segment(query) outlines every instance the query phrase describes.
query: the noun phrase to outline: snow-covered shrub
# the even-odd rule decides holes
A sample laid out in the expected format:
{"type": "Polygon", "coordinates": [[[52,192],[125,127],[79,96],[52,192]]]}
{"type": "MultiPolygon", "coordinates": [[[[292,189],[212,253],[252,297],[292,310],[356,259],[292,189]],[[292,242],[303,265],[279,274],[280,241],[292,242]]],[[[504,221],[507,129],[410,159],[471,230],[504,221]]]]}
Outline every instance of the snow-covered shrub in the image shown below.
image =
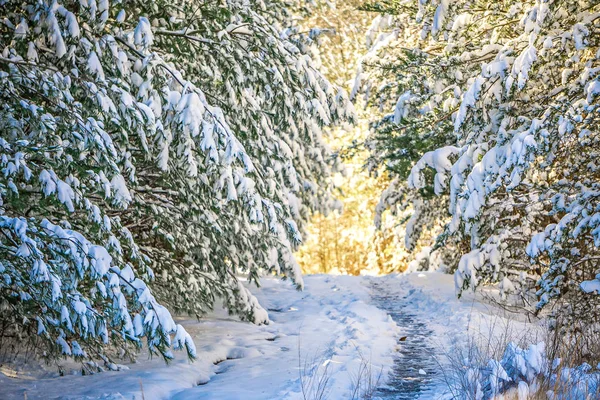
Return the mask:
{"type": "Polygon", "coordinates": [[[170,348],[186,348],[190,357],[195,355],[194,343],[161,303],[173,310],[201,314],[221,297],[232,312],[256,322],[267,322],[266,313],[236,277],[241,272],[257,282],[260,270],[273,271],[303,285],[292,251],[301,238],[301,224],[311,211],[327,203],[326,179],[330,168],[328,151],[321,137],[321,127],[340,119],[352,119],[352,108],[344,92],[331,86],[312,65],[312,61],[291,42],[280,37],[276,20],[268,9],[276,3],[235,1],[200,5],[191,1],[52,1],[0,0],[0,133],[0,318],[12,327],[8,334],[23,337],[40,334],[57,354],[103,359],[109,346],[141,345],[144,337],[150,350],[170,359],[170,348]]]}
{"type": "Polygon", "coordinates": [[[492,358],[483,363],[476,358],[464,358],[456,370],[446,378],[450,392],[457,398],[480,400],[495,399],[502,395],[506,398],[524,400],[535,398],[545,398],[555,400],[585,400],[597,397],[600,393],[600,372],[588,364],[584,363],[575,367],[563,366],[559,358],[551,360],[546,352],[546,346],[544,341],[522,348],[512,342],[507,345],[503,355],[498,359],[492,358]]]}
{"type": "Polygon", "coordinates": [[[469,242],[456,271],[457,289],[462,290],[484,283],[509,281],[535,289],[539,298],[538,309],[568,292],[589,293],[590,312],[596,310],[598,288],[597,191],[598,120],[600,37],[599,5],[592,1],[543,0],[519,2],[455,1],[380,2],[367,7],[385,13],[376,20],[369,38],[376,43],[364,59],[358,75],[356,87],[375,92],[383,109],[391,113],[375,124],[373,161],[385,164],[402,179],[408,168],[407,185],[418,193],[426,192],[449,197],[446,211],[450,217],[440,238],[469,242]]]}

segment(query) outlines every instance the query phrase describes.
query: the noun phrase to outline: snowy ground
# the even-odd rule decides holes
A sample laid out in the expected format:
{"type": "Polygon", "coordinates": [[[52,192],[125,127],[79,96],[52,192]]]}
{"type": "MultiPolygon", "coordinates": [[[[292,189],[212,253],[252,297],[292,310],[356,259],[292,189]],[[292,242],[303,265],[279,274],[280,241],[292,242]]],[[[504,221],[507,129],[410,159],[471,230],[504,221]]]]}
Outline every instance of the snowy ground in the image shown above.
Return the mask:
{"type": "MultiPolygon", "coordinates": [[[[54,377],[38,368],[14,372],[7,367],[0,368],[0,399],[23,399],[25,391],[28,399],[142,399],[160,399],[291,399],[303,399],[301,377],[304,376],[305,390],[310,390],[310,377],[328,376],[326,399],[349,399],[358,370],[368,362],[374,375],[382,374],[381,387],[396,370],[394,363],[416,363],[414,346],[409,356],[403,353],[404,342],[397,339],[415,331],[415,327],[398,326],[385,311],[376,307],[373,294],[384,295],[401,308],[410,311],[412,320],[419,322],[418,329],[427,329],[423,339],[423,352],[443,364],[444,354],[465,343],[469,335],[485,337],[502,334],[510,329],[516,332],[531,331],[525,322],[508,322],[496,309],[472,297],[456,300],[451,276],[438,273],[417,273],[383,277],[305,276],[306,291],[298,292],[288,283],[266,278],[261,289],[252,290],[269,313],[272,324],[259,326],[240,322],[220,310],[202,321],[183,320],[183,324],[194,339],[200,358],[191,365],[182,354],[168,367],[159,359],[148,360],[143,354],[128,370],[85,376],[54,377]]],[[[442,375],[439,369],[428,375],[427,388],[414,398],[446,398],[442,375]]]]}
{"type": "MultiPolygon", "coordinates": [[[[411,322],[410,326],[399,326],[401,337],[412,334],[421,329],[425,333],[420,335],[416,332],[417,340],[422,341],[422,350],[427,354],[415,355],[414,349],[408,346],[405,353],[401,343],[397,361],[407,365],[401,369],[406,370],[412,364],[422,364],[427,373],[422,379],[428,384],[411,398],[439,400],[454,398],[448,389],[448,381],[453,379],[451,361],[472,351],[476,344],[482,351],[482,356],[492,358],[502,354],[509,341],[522,345],[537,343],[543,339],[544,331],[540,327],[540,321],[528,321],[525,316],[507,312],[488,301],[491,294],[496,294],[493,289],[483,289],[476,294],[470,292],[464,293],[461,299],[456,298],[453,276],[437,272],[425,272],[372,278],[380,295],[391,297],[396,296],[404,311],[409,314],[411,322]],[[429,371],[434,368],[433,377],[429,371]]],[[[403,379],[412,380],[414,374],[404,372],[403,379]]]]}

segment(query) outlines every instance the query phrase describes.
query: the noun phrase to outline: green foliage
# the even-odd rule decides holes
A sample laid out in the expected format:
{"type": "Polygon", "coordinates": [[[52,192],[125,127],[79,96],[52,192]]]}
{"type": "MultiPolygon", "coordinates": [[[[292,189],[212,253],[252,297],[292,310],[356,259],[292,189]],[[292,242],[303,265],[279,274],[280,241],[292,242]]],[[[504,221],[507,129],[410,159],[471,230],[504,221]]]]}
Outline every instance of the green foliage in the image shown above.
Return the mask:
{"type": "Polygon", "coordinates": [[[52,353],[106,361],[111,346],[127,349],[139,347],[144,336],[151,350],[169,359],[171,348],[186,348],[192,357],[196,354],[190,338],[161,304],[178,313],[203,314],[220,298],[233,314],[257,323],[269,322],[267,314],[238,278],[243,275],[256,284],[263,273],[274,273],[302,285],[301,273],[292,253],[301,239],[302,224],[311,212],[327,209],[330,196],[327,178],[334,164],[322,137],[321,127],[354,117],[346,92],[331,85],[319,72],[310,57],[280,32],[288,12],[276,9],[280,2],[195,2],[183,0],[80,3],[75,1],[43,2],[1,0],[0,57],[0,168],[0,256],[0,299],[13,305],[0,313],[1,321],[15,324],[10,331],[31,339],[36,323],[46,328],[39,331],[52,353]]]}

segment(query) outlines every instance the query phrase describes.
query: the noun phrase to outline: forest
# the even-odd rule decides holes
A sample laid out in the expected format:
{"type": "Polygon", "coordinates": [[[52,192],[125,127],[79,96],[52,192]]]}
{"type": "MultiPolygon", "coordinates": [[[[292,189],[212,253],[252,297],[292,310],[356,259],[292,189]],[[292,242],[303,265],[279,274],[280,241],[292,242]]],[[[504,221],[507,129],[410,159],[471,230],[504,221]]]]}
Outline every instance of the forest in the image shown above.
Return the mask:
{"type": "Polygon", "coordinates": [[[600,3],[593,0],[116,0],[0,0],[0,398],[13,399],[507,399],[600,399],[600,91],[600,3]]]}

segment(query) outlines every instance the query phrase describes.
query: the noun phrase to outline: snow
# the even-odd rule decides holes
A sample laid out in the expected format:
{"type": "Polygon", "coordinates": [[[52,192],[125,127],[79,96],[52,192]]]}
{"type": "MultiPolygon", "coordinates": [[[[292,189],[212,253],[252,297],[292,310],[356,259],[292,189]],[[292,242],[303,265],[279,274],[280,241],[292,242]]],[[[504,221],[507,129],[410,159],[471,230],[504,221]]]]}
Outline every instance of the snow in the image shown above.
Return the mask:
{"type": "MultiPolygon", "coordinates": [[[[373,371],[382,371],[383,385],[393,364],[395,350],[403,351],[398,341],[407,327],[399,326],[382,310],[375,307],[370,296],[375,294],[398,299],[430,333],[426,339],[433,350],[439,370],[432,373],[420,368],[416,372],[430,383],[421,398],[451,399],[452,395],[442,377],[447,356],[468,347],[473,340],[484,347],[507,341],[503,359],[490,358],[483,366],[469,366],[468,379],[487,393],[500,393],[510,382],[517,398],[531,392],[534,378],[547,369],[544,346],[538,339],[542,332],[539,324],[507,313],[487,302],[481,293],[464,292],[460,300],[456,296],[452,275],[436,272],[417,272],[383,277],[316,275],[305,276],[305,291],[297,291],[291,283],[272,278],[263,278],[261,289],[246,285],[269,314],[269,324],[259,325],[241,322],[220,308],[198,321],[182,317],[173,322],[175,348],[193,345],[198,359],[191,364],[181,352],[167,366],[159,359],[149,359],[147,352],[140,355],[137,362],[114,367],[115,371],[86,376],[76,374],[77,364],[64,360],[63,367],[71,373],[64,377],[55,376],[43,366],[15,368],[16,377],[0,372],[0,397],[7,400],[22,399],[25,391],[28,399],[140,399],[142,390],[145,399],[205,399],[209,400],[256,399],[303,400],[301,381],[307,383],[312,375],[317,379],[326,371],[329,377],[329,399],[349,398],[354,376],[365,362],[370,363],[373,371]],[[520,348],[516,343],[534,343],[520,348]]],[[[81,349],[73,342],[69,343],[59,338],[58,342],[66,353],[77,354],[81,349]]],[[[137,337],[143,330],[141,316],[135,315],[131,324],[137,337]]],[[[411,363],[411,359],[399,358],[400,362],[411,363]]]]}
{"type": "MultiPolygon", "coordinates": [[[[190,178],[200,175],[201,181],[213,184],[218,179],[215,201],[200,201],[197,208],[220,205],[224,190],[227,200],[236,203],[208,218],[217,221],[224,215],[246,243],[258,236],[237,224],[238,210],[250,213],[250,221],[263,223],[262,209],[267,208],[271,230],[281,247],[268,246],[269,266],[286,274],[301,276],[290,250],[290,240],[301,241],[296,218],[310,210],[295,204],[298,198],[315,200],[303,193],[320,192],[309,176],[325,172],[305,165],[302,153],[308,149],[310,158],[323,163],[328,155],[323,147],[301,146],[303,136],[321,141],[320,125],[336,121],[335,107],[328,105],[332,90],[305,55],[283,57],[289,70],[303,85],[293,85],[284,102],[288,107],[278,111],[306,112],[310,117],[297,119],[281,114],[282,127],[264,113],[259,128],[249,126],[250,131],[237,139],[233,134],[271,98],[268,79],[258,78],[270,70],[257,68],[254,72],[233,63],[232,75],[203,63],[202,74],[209,73],[230,97],[223,109],[236,111],[226,117],[220,109],[209,106],[202,92],[184,79],[167,54],[165,63],[159,52],[151,54],[153,31],[165,23],[158,18],[151,21],[143,16],[132,33],[125,26],[114,29],[103,24],[108,21],[108,0],[81,0],[82,9],[89,11],[90,22],[82,19],[82,29],[107,36],[101,42],[92,43],[96,34],[77,40],[81,33],[76,16],[55,3],[43,15],[43,25],[29,28],[24,20],[14,29],[17,40],[31,35],[39,36],[29,44],[28,59],[37,60],[36,46],[44,45],[44,58],[53,52],[58,66],[73,65],[71,76],[93,80],[87,84],[97,104],[89,114],[106,116],[101,120],[85,119],[86,131],[65,114],[52,115],[52,108],[41,113],[49,112],[40,118],[51,132],[58,126],[74,126],[77,133],[61,132],[64,143],[57,143],[56,166],[78,157],[104,162],[90,174],[91,186],[83,175],[58,177],[49,165],[53,162],[27,166],[24,160],[37,158],[16,156],[14,162],[3,160],[6,188],[16,193],[29,187],[16,177],[21,169],[26,182],[39,172],[38,181],[47,200],[58,200],[70,212],[59,223],[54,213],[45,216],[59,225],[45,221],[40,226],[65,244],[50,245],[27,238],[27,231],[35,232],[35,216],[30,220],[15,218],[7,230],[21,241],[9,250],[18,258],[31,259],[33,267],[27,271],[38,283],[48,281],[53,303],[62,298],[61,308],[55,309],[67,331],[87,330],[87,314],[102,304],[93,304],[74,288],[78,279],[106,278],[95,283],[100,295],[115,304],[114,319],[124,321],[123,335],[150,336],[149,349],[161,347],[151,332],[174,334],[174,348],[185,348],[200,359],[194,364],[176,358],[172,367],[142,359],[128,370],[115,375],[50,379],[33,383],[1,378],[9,395],[21,398],[23,387],[32,392],[29,398],[51,395],[109,397],[138,395],[143,381],[148,394],[144,398],[300,398],[303,375],[322,375],[324,366],[331,375],[331,397],[347,398],[351,377],[368,353],[368,360],[389,370],[398,327],[369,301],[369,285],[374,278],[387,282],[392,294],[404,299],[448,349],[463,342],[475,325],[473,319],[489,328],[493,313],[479,307],[484,303],[466,292],[459,301],[454,290],[499,280],[498,291],[503,298],[516,290],[507,276],[500,274],[504,248],[502,246],[514,231],[490,233],[479,223],[487,220],[499,221],[494,214],[486,213],[494,204],[493,192],[504,187],[508,203],[513,200],[511,191],[537,178],[525,173],[536,155],[550,155],[548,133],[557,124],[558,138],[571,139],[566,135],[578,131],[583,142],[592,131],[580,129],[582,104],[591,111],[600,91],[595,71],[577,77],[585,59],[586,69],[595,65],[584,50],[591,43],[589,26],[595,21],[587,17],[569,22],[567,31],[548,4],[541,1],[524,11],[521,4],[508,14],[525,12],[520,24],[525,34],[506,42],[503,38],[472,35],[473,47],[482,51],[464,51],[459,59],[472,64],[482,59],[482,74],[476,65],[452,72],[458,84],[443,88],[452,82],[432,82],[436,98],[426,104],[417,104],[425,94],[411,87],[396,86],[390,105],[399,93],[392,120],[398,125],[413,115],[407,106],[428,114],[446,89],[455,96],[443,102],[447,113],[459,105],[458,113],[454,114],[454,131],[459,133],[457,146],[446,146],[424,154],[410,173],[409,188],[425,188],[424,168],[436,169],[433,183],[436,195],[446,191],[450,177],[451,213],[454,218],[450,234],[458,230],[458,219],[462,219],[472,252],[462,255],[453,287],[451,276],[423,273],[383,278],[307,277],[305,292],[295,292],[291,284],[268,279],[261,290],[235,283],[228,286],[250,311],[254,326],[216,312],[200,322],[183,318],[175,321],[123,259],[130,257],[119,250],[109,254],[107,248],[94,245],[83,237],[88,231],[71,231],[81,226],[85,208],[97,224],[92,231],[108,241],[110,236],[112,250],[122,249],[110,227],[122,228],[117,212],[103,212],[85,197],[103,189],[116,205],[126,208],[135,194],[142,204],[146,195],[128,191],[127,182],[136,182],[131,154],[116,150],[104,128],[119,121],[137,133],[149,160],[156,155],[150,152],[156,143],[160,147],[159,168],[184,164],[190,178]],[[571,111],[556,116],[558,123],[545,114],[533,120],[515,108],[511,112],[513,98],[520,104],[537,104],[540,76],[562,76],[563,91],[572,96],[585,87],[571,111]],[[248,138],[259,137],[264,143],[250,143],[251,153],[269,146],[266,157],[277,159],[271,167],[259,168],[256,184],[247,179],[235,159],[242,162],[247,172],[252,172],[252,158],[243,151],[248,138]],[[544,40],[544,49],[552,48],[552,38],[536,38],[543,30],[556,36],[556,53],[577,49],[561,73],[545,73],[549,53],[536,48],[544,40]],[[106,82],[132,83],[136,90],[126,94],[125,89],[117,107],[106,93],[106,82]],[[134,45],[148,58],[140,57],[138,52],[120,52],[111,34],[124,35],[119,38],[124,50],[134,45]],[[124,82],[119,82],[110,64],[111,51],[124,82]],[[93,139],[96,145],[91,153],[75,151],[93,139]],[[137,295],[138,303],[128,304],[123,292],[137,295]],[[236,100],[238,89],[252,81],[252,89],[241,89],[244,97],[236,100]],[[73,284],[68,274],[56,274],[61,263],[64,270],[72,269],[73,284]],[[168,94],[168,104],[161,104],[159,90],[168,94]],[[520,91],[509,96],[515,80],[520,91]],[[497,115],[509,106],[505,121],[497,115]],[[165,88],[154,87],[152,81],[165,82],[165,88]],[[122,176],[117,165],[130,174],[127,179],[122,176]],[[269,193],[269,200],[261,198],[257,191],[269,193]],[[506,84],[507,96],[502,95],[502,83],[506,84]],[[79,66],[91,73],[80,75],[79,66]],[[237,107],[238,100],[251,106],[237,107]],[[241,124],[235,122],[238,110],[241,124]],[[309,360],[303,371],[302,360],[309,360]]],[[[569,193],[551,199],[555,215],[565,216],[546,227],[537,224],[530,229],[539,231],[526,250],[531,257],[547,253],[551,259],[566,237],[584,237],[589,227],[597,245],[600,240],[600,227],[586,212],[575,211],[585,206],[569,199],[578,195],[569,193]]],[[[521,348],[508,346],[509,363],[495,359],[486,360],[486,371],[470,370],[470,379],[495,396],[518,372],[526,379],[518,383],[519,397],[525,397],[536,374],[544,373],[543,343],[521,348]]],[[[430,26],[426,30],[448,43],[448,54],[461,54],[461,32],[473,17],[464,14],[446,22],[458,11],[470,10],[457,5],[449,9],[449,0],[440,0],[426,6],[426,1],[419,2],[419,20],[430,26]],[[453,32],[444,32],[452,24],[453,32]]],[[[240,244],[221,248],[217,239],[200,248],[206,236],[191,223],[189,233],[178,230],[184,218],[173,219],[173,230],[159,232],[170,241],[177,253],[187,263],[197,255],[185,253],[186,247],[222,255],[232,261],[240,244]]],[[[370,28],[366,61],[377,61],[380,51],[395,48],[411,31],[393,28],[404,22],[395,16],[379,16],[370,28]]],[[[290,54],[299,50],[292,44],[264,35],[259,20],[251,24],[240,21],[234,13],[224,31],[217,34],[224,56],[234,35],[255,35],[269,39],[268,43],[288,49],[290,54]]],[[[63,333],[52,336],[65,354],[83,355],[86,343],[80,340],[81,346],[63,333]]],[[[407,247],[415,245],[410,233],[418,231],[418,218],[428,215],[425,207],[415,201],[413,217],[407,222],[407,247]]],[[[77,101],[65,87],[71,86],[71,78],[64,78],[64,87],[47,79],[49,92],[62,93],[69,103],[77,101]]],[[[137,258],[137,247],[132,240],[138,233],[122,227],[126,252],[137,258]]],[[[600,291],[600,277],[580,283],[580,290],[592,294],[600,291]]],[[[354,87],[371,87],[361,66],[354,87]]],[[[409,268],[415,271],[431,249],[424,247],[409,268]]],[[[286,87],[283,70],[272,75],[275,83],[286,87]]],[[[40,332],[53,329],[51,321],[38,319],[40,332]]],[[[186,208],[186,186],[174,208],[186,208]]],[[[22,107],[35,114],[38,106],[23,101],[22,107]]],[[[553,91],[546,97],[560,100],[565,95],[553,91]]],[[[39,76],[53,77],[58,83],[62,78],[47,71],[39,76]]],[[[178,306],[195,304],[185,297],[178,306]]],[[[165,214],[165,226],[176,212],[165,214]]],[[[17,295],[25,300],[32,292],[22,292],[17,295]]],[[[126,21],[122,9],[116,21],[126,21]]],[[[105,338],[113,326],[103,326],[105,338]]]]}
{"type": "Polygon", "coordinates": [[[36,51],[35,45],[33,42],[29,42],[28,44],[27,59],[31,62],[37,62],[38,58],[37,49],[36,51]]]}
{"type": "Polygon", "coordinates": [[[58,180],[57,185],[57,192],[59,201],[65,205],[70,212],[74,212],[75,211],[73,203],[75,196],[74,192],[70,185],[62,180],[58,180]]]}
{"type": "Polygon", "coordinates": [[[421,188],[425,186],[425,180],[423,174],[423,170],[427,167],[435,169],[436,173],[434,180],[434,189],[436,194],[441,194],[446,187],[447,173],[451,171],[453,167],[450,157],[459,154],[461,150],[460,148],[453,146],[447,146],[425,153],[422,157],[413,167],[407,181],[409,188],[421,188]]]}
{"type": "Polygon", "coordinates": [[[573,41],[575,42],[575,46],[577,50],[580,50],[586,48],[585,37],[589,35],[590,33],[589,29],[583,24],[581,23],[576,23],[573,28],[573,41]]]}
{"type": "Polygon", "coordinates": [[[24,39],[26,37],[28,30],[28,25],[26,20],[22,19],[21,21],[16,27],[14,31],[15,37],[20,39],[24,39]]]}
{"type": "Polygon", "coordinates": [[[600,280],[596,279],[593,280],[585,281],[580,284],[581,289],[585,292],[588,293],[593,293],[600,294],[600,280]]]}
{"type": "Polygon", "coordinates": [[[482,86],[485,82],[484,78],[478,75],[472,82],[468,89],[464,94],[462,100],[458,113],[456,115],[454,122],[454,129],[456,133],[459,130],[466,118],[468,109],[470,107],[474,107],[479,96],[482,86]]]}
{"type": "MultiPolygon", "coordinates": [[[[530,70],[533,64],[537,59],[537,49],[533,46],[528,46],[515,60],[512,70],[512,75],[517,77],[517,84],[519,89],[522,90],[524,87],[528,79],[529,70],[530,70]]],[[[510,89],[510,84],[506,86],[510,89]]]]}
{"type": "MultiPolygon", "coordinates": [[[[89,376],[72,375],[57,377],[42,368],[18,371],[16,379],[0,373],[0,397],[7,400],[22,399],[25,391],[28,399],[84,399],[140,399],[142,386],[145,400],[160,399],[302,399],[300,375],[318,374],[327,366],[331,388],[328,398],[335,399],[348,398],[353,378],[363,362],[371,363],[373,370],[386,376],[393,363],[392,353],[397,343],[398,328],[385,312],[370,304],[366,277],[330,276],[305,276],[306,291],[298,291],[289,282],[264,278],[260,289],[252,287],[252,292],[269,312],[270,323],[266,325],[248,324],[228,316],[224,310],[218,310],[199,321],[183,318],[178,318],[175,339],[177,346],[186,346],[192,339],[197,350],[198,359],[191,364],[181,353],[167,366],[159,359],[149,359],[147,353],[141,354],[136,363],[127,364],[128,369],[106,372],[89,376]],[[307,367],[305,371],[299,368],[299,357],[307,367]]],[[[82,350],[60,339],[64,352],[74,352],[82,350]]],[[[141,330],[139,315],[135,316],[133,323],[136,333],[141,330]]],[[[65,361],[66,366],[77,370],[76,364],[65,361]]]]}
{"type": "Polygon", "coordinates": [[[587,102],[591,104],[594,97],[600,94],[600,82],[597,78],[589,83],[586,90],[587,94],[587,102]]]}
{"type": "Polygon", "coordinates": [[[229,24],[225,29],[225,31],[231,34],[233,34],[252,35],[252,32],[248,25],[249,24],[229,24]]]}
{"type": "Polygon", "coordinates": [[[56,57],[60,58],[65,55],[67,51],[65,43],[61,33],[61,29],[59,24],[53,11],[50,11],[47,16],[46,22],[51,32],[51,42],[55,47],[56,57]]]}
{"type": "Polygon", "coordinates": [[[436,9],[434,16],[434,20],[432,26],[431,31],[433,35],[436,35],[443,27],[444,20],[447,12],[450,0],[441,0],[440,3],[436,9]]]}
{"type": "Polygon", "coordinates": [[[70,12],[61,5],[57,11],[65,18],[67,27],[68,34],[70,37],[77,38],[80,36],[80,30],[77,18],[72,12],[70,12]]]}
{"type": "Polygon", "coordinates": [[[99,80],[104,80],[105,78],[101,62],[100,61],[96,52],[92,51],[89,56],[88,59],[88,70],[97,76],[99,80]]]}
{"type": "Polygon", "coordinates": [[[413,97],[410,91],[407,91],[399,97],[395,107],[394,114],[394,123],[399,124],[406,115],[408,110],[405,106],[413,97]]]}
{"type": "Polygon", "coordinates": [[[459,31],[463,29],[466,26],[471,23],[472,18],[472,14],[465,13],[458,15],[454,20],[451,29],[453,31],[459,31]]]}
{"type": "Polygon", "coordinates": [[[144,17],[140,17],[139,22],[134,31],[134,43],[144,49],[151,47],[154,40],[154,37],[152,32],[151,25],[148,19],[144,17]]]}
{"type": "Polygon", "coordinates": [[[91,259],[91,264],[93,268],[94,273],[98,276],[103,276],[107,273],[110,268],[112,261],[112,259],[105,247],[94,245],[90,247],[88,253],[91,259]]]}
{"type": "Polygon", "coordinates": [[[113,199],[116,204],[124,208],[127,208],[127,205],[132,201],[132,197],[127,187],[125,180],[121,174],[117,174],[113,176],[110,182],[113,193],[113,199]]]}
{"type": "Polygon", "coordinates": [[[119,23],[123,23],[125,21],[126,13],[124,9],[121,9],[118,14],[116,18],[117,22],[119,23]]]}

